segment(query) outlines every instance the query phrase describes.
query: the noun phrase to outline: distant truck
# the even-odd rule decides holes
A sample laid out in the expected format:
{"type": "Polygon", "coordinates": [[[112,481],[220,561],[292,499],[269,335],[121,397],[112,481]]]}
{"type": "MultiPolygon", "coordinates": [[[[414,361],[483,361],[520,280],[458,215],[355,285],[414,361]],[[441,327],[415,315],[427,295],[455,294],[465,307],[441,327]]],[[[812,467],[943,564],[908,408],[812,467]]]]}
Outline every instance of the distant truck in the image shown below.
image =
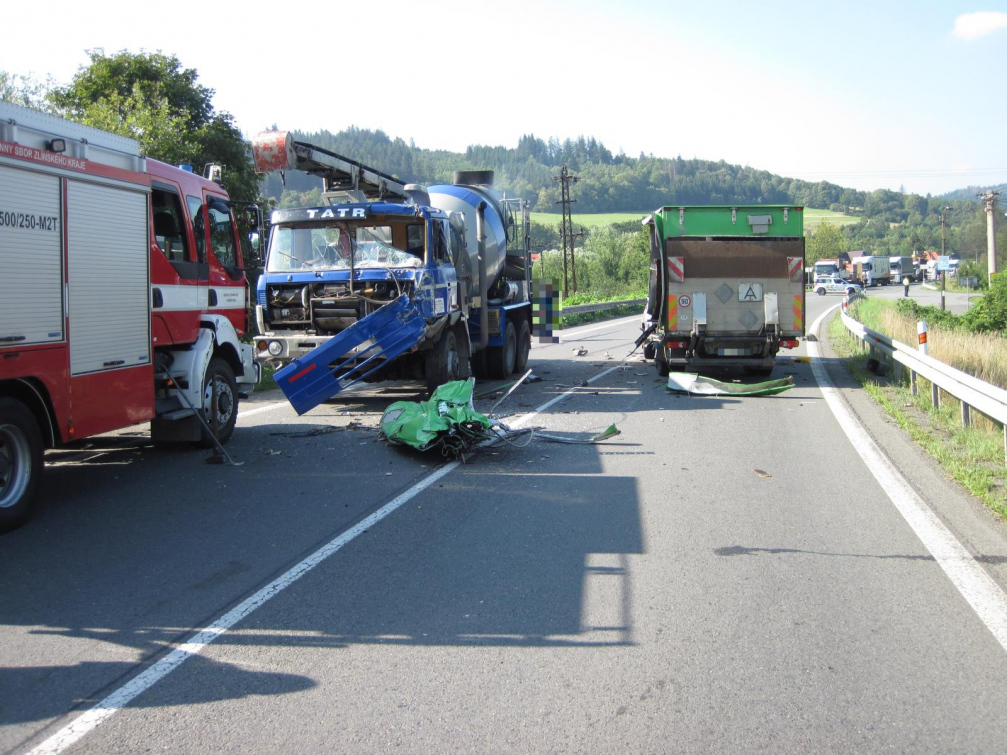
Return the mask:
{"type": "Polygon", "coordinates": [[[815,264],[814,269],[814,273],[816,278],[824,276],[831,276],[835,275],[841,277],[845,277],[849,274],[840,268],[838,259],[833,258],[829,259],[819,259],[815,264]]]}
{"type": "Polygon", "coordinates": [[[666,376],[672,369],[698,371],[711,368],[742,368],[754,374],[771,375],[779,349],[797,347],[805,332],[805,312],[803,208],[791,206],[665,206],[643,220],[650,232],[651,250],[650,282],[645,317],[649,321],[643,338],[645,358],[654,360],[659,375],[666,376]]]}
{"type": "Polygon", "coordinates": [[[866,287],[885,286],[891,282],[890,258],[886,256],[869,256],[858,257],[851,260],[852,272],[852,277],[866,287]]]}
{"type": "Polygon", "coordinates": [[[891,280],[900,285],[904,278],[914,279],[915,273],[912,256],[901,256],[899,257],[890,257],[889,267],[891,280]]]}
{"type": "Polygon", "coordinates": [[[836,258],[827,258],[818,260],[814,265],[815,277],[836,275],[847,281],[851,276],[849,253],[843,252],[836,258]]]}

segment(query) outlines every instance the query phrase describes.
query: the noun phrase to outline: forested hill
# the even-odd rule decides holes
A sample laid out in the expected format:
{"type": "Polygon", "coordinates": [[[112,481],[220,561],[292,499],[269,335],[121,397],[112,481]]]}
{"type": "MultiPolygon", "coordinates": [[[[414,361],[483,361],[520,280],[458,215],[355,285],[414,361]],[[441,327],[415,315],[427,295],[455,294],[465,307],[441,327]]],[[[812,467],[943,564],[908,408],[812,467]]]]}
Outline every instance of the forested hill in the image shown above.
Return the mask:
{"type": "Polygon", "coordinates": [[[1007,184],[1002,184],[991,186],[970,186],[941,195],[942,198],[950,200],[962,200],[976,202],[980,202],[980,196],[990,190],[997,192],[1003,195],[1007,194],[1007,184]]]}
{"type": "MultiPolygon", "coordinates": [[[[720,161],[614,154],[594,138],[545,141],[532,135],[522,136],[516,148],[473,146],[462,153],[422,149],[401,139],[392,139],[382,132],[351,128],[336,134],[294,132],[294,137],[344,155],[409,182],[428,184],[450,181],[455,170],[494,169],[497,188],[532,201],[532,210],[555,213],[560,196],[558,182],[553,179],[564,164],[580,178],[573,191],[577,213],[641,212],[667,204],[795,204],[824,209],[863,208],[868,198],[862,193],[825,182],[810,183],[720,161]]],[[[288,175],[285,189],[294,192],[308,192],[319,184],[308,177],[288,175]]],[[[278,199],[283,188],[277,177],[270,177],[264,192],[278,199]]],[[[285,204],[299,203],[297,196],[287,196],[285,204]]]]}

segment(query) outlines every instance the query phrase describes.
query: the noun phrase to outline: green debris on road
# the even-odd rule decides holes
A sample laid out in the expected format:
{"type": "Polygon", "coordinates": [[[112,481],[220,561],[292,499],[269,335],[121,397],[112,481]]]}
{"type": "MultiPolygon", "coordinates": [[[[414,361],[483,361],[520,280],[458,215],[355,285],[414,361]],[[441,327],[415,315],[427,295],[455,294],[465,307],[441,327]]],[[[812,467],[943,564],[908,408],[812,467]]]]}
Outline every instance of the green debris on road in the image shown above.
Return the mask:
{"type": "Polygon", "coordinates": [[[390,443],[405,445],[424,451],[440,446],[445,456],[457,457],[474,445],[490,437],[491,422],[488,417],[474,410],[472,402],[474,379],[449,382],[437,388],[428,400],[419,402],[399,401],[387,407],[380,421],[381,431],[390,443]]]}
{"type": "Polygon", "coordinates": [[[777,394],[787,390],[794,386],[793,376],[757,383],[744,384],[738,383],[727,383],[692,373],[679,373],[671,372],[668,377],[667,390],[688,393],[695,395],[767,396],[777,394]]]}

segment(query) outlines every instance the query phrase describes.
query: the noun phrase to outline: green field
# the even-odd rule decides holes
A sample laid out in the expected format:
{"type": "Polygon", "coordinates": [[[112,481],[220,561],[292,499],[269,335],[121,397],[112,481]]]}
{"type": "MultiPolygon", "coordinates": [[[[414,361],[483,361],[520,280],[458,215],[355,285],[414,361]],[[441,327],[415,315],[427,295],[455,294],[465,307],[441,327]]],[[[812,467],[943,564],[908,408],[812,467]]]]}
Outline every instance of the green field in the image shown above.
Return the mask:
{"type": "Polygon", "coordinates": [[[852,216],[841,213],[828,210],[806,208],[804,211],[805,215],[804,227],[806,232],[814,232],[823,222],[827,222],[837,225],[856,224],[862,219],[858,216],[852,216]]]}
{"type": "MultiPolygon", "coordinates": [[[[574,227],[596,228],[616,223],[632,222],[638,223],[648,212],[633,213],[574,214],[572,218],[574,227]]],[[[846,215],[842,213],[826,210],[805,208],[804,226],[806,232],[814,232],[824,221],[838,225],[852,224],[860,222],[860,217],[846,215]]],[[[531,212],[531,222],[558,227],[560,222],[561,215],[552,213],[531,212]]]]}
{"type": "MultiPolygon", "coordinates": [[[[572,221],[575,229],[580,227],[591,228],[601,227],[615,223],[638,222],[649,213],[602,213],[598,214],[573,214],[572,221]]],[[[531,222],[558,227],[561,221],[561,215],[554,213],[531,212],[531,222]]]]}

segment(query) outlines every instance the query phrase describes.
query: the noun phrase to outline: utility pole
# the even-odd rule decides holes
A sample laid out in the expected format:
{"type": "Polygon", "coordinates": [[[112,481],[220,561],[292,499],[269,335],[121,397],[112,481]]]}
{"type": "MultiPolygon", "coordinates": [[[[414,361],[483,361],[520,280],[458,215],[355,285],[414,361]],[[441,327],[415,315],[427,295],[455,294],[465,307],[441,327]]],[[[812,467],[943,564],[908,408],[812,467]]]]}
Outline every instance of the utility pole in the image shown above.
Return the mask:
{"type": "Polygon", "coordinates": [[[570,183],[577,183],[581,177],[569,174],[568,168],[564,165],[561,170],[561,175],[553,177],[553,180],[561,182],[561,199],[557,204],[562,204],[562,214],[561,233],[563,249],[564,293],[577,293],[577,283],[574,252],[574,238],[584,236],[583,228],[579,234],[573,234],[571,209],[570,205],[577,200],[570,199],[570,183]],[[568,245],[569,247],[569,267],[572,274],[572,290],[570,286],[570,280],[568,274],[568,245]]]}
{"type": "Polygon", "coordinates": [[[997,196],[999,196],[999,192],[990,190],[981,196],[987,215],[987,236],[988,258],[988,272],[990,276],[997,272],[995,213],[997,196]]]}
{"type": "MultiPolygon", "coordinates": [[[[946,206],[942,209],[941,216],[942,239],[941,252],[941,257],[945,257],[945,213],[953,208],[946,206]]],[[[941,271],[941,309],[945,310],[945,297],[946,271],[941,271]]]]}

